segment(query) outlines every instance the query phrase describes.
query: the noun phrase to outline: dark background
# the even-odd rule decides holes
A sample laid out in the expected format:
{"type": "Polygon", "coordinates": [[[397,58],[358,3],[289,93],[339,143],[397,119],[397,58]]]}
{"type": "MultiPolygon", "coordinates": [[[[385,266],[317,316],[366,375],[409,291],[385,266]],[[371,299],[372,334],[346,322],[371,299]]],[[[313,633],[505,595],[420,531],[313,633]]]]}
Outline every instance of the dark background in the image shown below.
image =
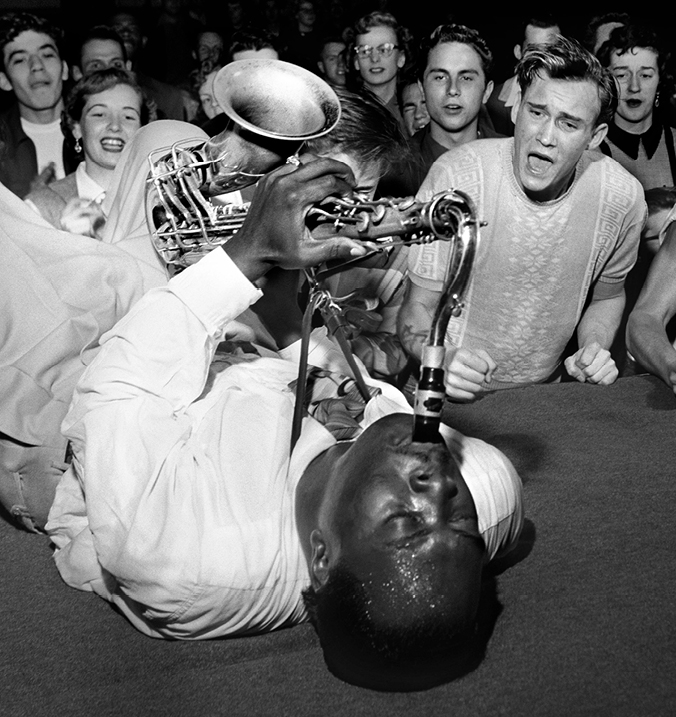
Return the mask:
{"type": "MultiPolygon", "coordinates": [[[[519,41],[520,27],[524,15],[550,12],[560,19],[564,33],[582,40],[588,22],[593,16],[608,12],[629,12],[635,21],[654,25],[657,30],[667,32],[669,28],[667,4],[659,11],[662,17],[655,17],[658,5],[621,2],[592,2],[584,4],[584,11],[571,11],[562,2],[559,9],[552,3],[504,3],[510,9],[489,13],[485,3],[468,0],[464,2],[450,2],[442,0],[394,0],[379,3],[367,0],[346,0],[343,4],[351,18],[357,18],[382,4],[419,37],[442,22],[455,21],[476,28],[484,36],[495,56],[495,80],[500,82],[512,74],[514,62],[512,47],[519,41]]],[[[159,10],[160,0],[129,2],[110,0],[84,2],[80,0],[52,0],[34,1],[0,0],[0,11],[23,10],[43,15],[60,25],[70,37],[79,30],[101,21],[113,11],[128,9],[142,14],[150,27],[159,10]]],[[[221,13],[228,0],[184,0],[183,4],[209,16],[221,13]]],[[[243,0],[253,20],[260,16],[256,0],[243,0]]],[[[316,0],[316,4],[320,17],[328,0],[316,0]]],[[[290,0],[279,0],[282,7],[291,5],[290,0]]],[[[284,16],[288,17],[292,14],[287,11],[284,16]]]]}

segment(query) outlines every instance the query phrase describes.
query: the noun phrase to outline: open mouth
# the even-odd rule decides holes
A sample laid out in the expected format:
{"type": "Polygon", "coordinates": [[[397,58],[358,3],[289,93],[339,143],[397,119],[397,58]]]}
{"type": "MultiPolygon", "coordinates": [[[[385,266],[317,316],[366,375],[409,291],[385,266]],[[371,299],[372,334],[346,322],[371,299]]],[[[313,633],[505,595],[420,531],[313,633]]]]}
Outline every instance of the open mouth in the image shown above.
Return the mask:
{"type": "Polygon", "coordinates": [[[101,140],[101,145],[104,150],[111,152],[121,152],[125,146],[125,142],[123,140],[115,138],[105,138],[101,140]]]}
{"type": "Polygon", "coordinates": [[[547,171],[553,165],[553,160],[547,156],[537,153],[529,153],[527,156],[527,166],[530,171],[535,174],[541,174],[547,171]]]}
{"type": "Polygon", "coordinates": [[[624,101],[629,108],[633,109],[636,109],[640,107],[643,103],[643,101],[639,99],[629,99],[624,101]]]}

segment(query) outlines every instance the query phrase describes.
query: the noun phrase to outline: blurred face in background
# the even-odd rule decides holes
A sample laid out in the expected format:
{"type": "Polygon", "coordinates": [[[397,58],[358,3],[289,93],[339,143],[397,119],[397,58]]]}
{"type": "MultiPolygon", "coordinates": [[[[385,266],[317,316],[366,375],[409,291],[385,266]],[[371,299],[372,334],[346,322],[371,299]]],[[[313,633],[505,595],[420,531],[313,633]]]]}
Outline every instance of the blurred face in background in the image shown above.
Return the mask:
{"type": "Polygon", "coordinates": [[[199,98],[203,110],[208,119],[211,119],[217,115],[224,113],[218,102],[214,94],[214,79],[217,73],[218,72],[212,72],[206,77],[204,82],[199,89],[199,98]]]}
{"type": "Polygon", "coordinates": [[[417,81],[404,87],[401,94],[402,102],[401,110],[408,136],[412,136],[429,123],[430,117],[427,110],[424,96],[420,85],[417,81]]]}
{"type": "Polygon", "coordinates": [[[123,41],[128,60],[132,62],[143,44],[144,40],[140,25],[132,14],[124,13],[118,13],[111,19],[111,26],[120,36],[123,41]]]}
{"type": "Polygon", "coordinates": [[[346,69],[345,60],[346,44],[341,42],[327,42],[323,46],[318,64],[320,70],[328,82],[335,86],[345,86],[346,82],[346,69]]]}
{"type": "Polygon", "coordinates": [[[218,33],[206,31],[201,33],[199,36],[196,48],[196,58],[201,65],[209,64],[212,69],[220,65],[224,45],[221,37],[218,33]]]}
{"type": "Polygon", "coordinates": [[[91,39],[84,44],[81,49],[80,60],[80,68],[74,67],[73,72],[74,78],[77,80],[96,71],[113,67],[124,70],[130,68],[130,63],[125,61],[123,49],[117,41],[109,39],[91,39]]]}

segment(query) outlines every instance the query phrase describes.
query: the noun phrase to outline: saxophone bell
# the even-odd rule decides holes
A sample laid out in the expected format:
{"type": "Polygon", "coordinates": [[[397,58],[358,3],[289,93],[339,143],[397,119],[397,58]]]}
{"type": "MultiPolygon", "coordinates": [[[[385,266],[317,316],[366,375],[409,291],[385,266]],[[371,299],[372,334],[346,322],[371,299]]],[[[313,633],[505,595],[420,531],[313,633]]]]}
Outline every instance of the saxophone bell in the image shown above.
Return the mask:
{"type": "Polygon", "coordinates": [[[146,194],[146,215],[155,247],[166,263],[186,266],[201,257],[200,246],[205,244],[209,249],[225,240],[217,238],[219,233],[230,231],[230,216],[242,213],[223,209],[210,202],[211,198],[250,186],[267,173],[279,166],[299,150],[304,141],[327,134],[340,119],[340,101],[330,86],[313,73],[298,66],[277,60],[250,59],[232,62],[221,69],[214,80],[214,94],[229,120],[225,130],[209,140],[184,141],[151,153],[149,158],[150,168],[146,194]]]}

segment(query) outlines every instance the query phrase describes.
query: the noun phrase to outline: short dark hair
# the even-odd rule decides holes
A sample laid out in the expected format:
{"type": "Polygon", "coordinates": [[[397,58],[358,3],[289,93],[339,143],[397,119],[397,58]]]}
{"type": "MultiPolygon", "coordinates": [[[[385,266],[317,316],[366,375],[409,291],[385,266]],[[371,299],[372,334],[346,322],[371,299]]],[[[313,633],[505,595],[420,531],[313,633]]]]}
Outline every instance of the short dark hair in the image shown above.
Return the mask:
{"type": "Polygon", "coordinates": [[[377,164],[385,171],[407,151],[407,143],[398,122],[385,106],[366,90],[354,92],[341,88],[334,88],[341,105],[341,117],[336,126],[326,135],[309,141],[306,146],[311,151],[320,153],[339,148],[348,153],[353,154],[366,165],[377,164]]]}
{"type": "Polygon", "coordinates": [[[663,186],[645,190],[645,195],[646,203],[648,207],[649,213],[651,215],[660,211],[669,210],[676,204],[676,187],[663,186]]]}
{"type": "Polygon", "coordinates": [[[493,63],[493,55],[485,41],[476,30],[461,24],[444,24],[437,27],[422,43],[418,68],[418,76],[422,79],[428,60],[429,54],[434,47],[441,44],[454,42],[469,45],[476,51],[480,58],[485,77],[487,81],[491,78],[493,63]]]}
{"type": "Polygon", "coordinates": [[[547,76],[553,79],[576,81],[589,81],[596,85],[600,104],[600,110],[596,125],[611,121],[617,106],[618,97],[616,84],[614,78],[601,64],[597,58],[572,39],[559,36],[555,43],[544,47],[535,47],[527,50],[517,66],[517,79],[523,96],[528,88],[543,71],[547,76]]]}
{"type": "Polygon", "coordinates": [[[143,91],[134,77],[130,72],[117,68],[112,67],[99,70],[83,77],[71,88],[66,99],[64,113],[70,128],[75,122],[80,122],[86,101],[89,96],[102,92],[122,84],[130,86],[138,95],[141,100],[141,124],[146,125],[149,119],[149,113],[146,99],[143,91]]]}
{"type": "Polygon", "coordinates": [[[525,38],[526,30],[528,26],[544,29],[555,27],[561,28],[560,22],[558,18],[552,14],[546,13],[535,15],[523,16],[521,20],[521,34],[522,42],[525,38]]]}
{"type": "Polygon", "coordinates": [[[277,49],[273,35],[265,29],[249,27],[235,32],[231,36],[228,52],[230,61],[235,53],[250,50],[260,50],[268,48],[278,51],[277,49]]]}
{"type": "MultiPolygon", "coordinates": [[[[461,610],[459,614],[435,594],[417,601],[412,617],[403,621],[396,618],[389,624],[383,624],[372,614],[369,588],[356,577],[344,563],[340,561],[332,569],[326,582],[320,589],[308,588],[301,594],[309,619],[318,635],[327,666],[334,675],[347,682],[372,689],[387,691],[408,691],[426,689],[449,681],[475,668],[482,659],[489,634],[485,635],[478,623],[485,618],[480,613],[481,603],[486,597],[483,583],[469,617],[461,610]]],[[[497,602],[494,591],[487,599],[497,602]]]]}
{"type": "Polygon", "coordinates": [[[9,12],[0,16],[0,60],[2,63],[2,71],[6,71],[4,64],[4,50],[5,46],[14,40],[22,33],[26,31],[32,31],[49,36],[54,42],[60,57],[62,57],[63,33],[61,29],[50,22],[46,19],[30,13],[22,12],[9,12]]]}
{"type": "Polygon", "coordinates": [[[116,43],[120,46],[123,59],[126,63],[128,59],[124,42],[116,30],[107,25],[97,25],[87,29],[80,35],[76,50],[76,55],[72,58],[73,63],[80,66],[82,50],[87,43],[94,40],[112,41],[116,43]]]}
{"type": "Polygon", "coordinates": [[[335,33],[335,32],[323,36],[318,46],[320,55],[323,50],[327,44],[333,43],[347,45],[346,41],[345,41],[340,33],[335,33]]]}
{"type": "Polygon", "coordinates": [[[608,23],[620,23],[623,25],[627,25],[631,23],[631,19],[628,13],[610,12],[592,17],[587,26],[583,43],[590,52],[594,52],[594,46],[596,42],[596,35],[599,27],[608,23]]]}
{"type": "Polygon", "coordinates": [[[403,110],[403,93],[406,88],[412,85],[419,85],[420,83],[417,72],[408,71],[410,72],[403,73],[397,85],[397,102],[401,113],[403,110]]]}

